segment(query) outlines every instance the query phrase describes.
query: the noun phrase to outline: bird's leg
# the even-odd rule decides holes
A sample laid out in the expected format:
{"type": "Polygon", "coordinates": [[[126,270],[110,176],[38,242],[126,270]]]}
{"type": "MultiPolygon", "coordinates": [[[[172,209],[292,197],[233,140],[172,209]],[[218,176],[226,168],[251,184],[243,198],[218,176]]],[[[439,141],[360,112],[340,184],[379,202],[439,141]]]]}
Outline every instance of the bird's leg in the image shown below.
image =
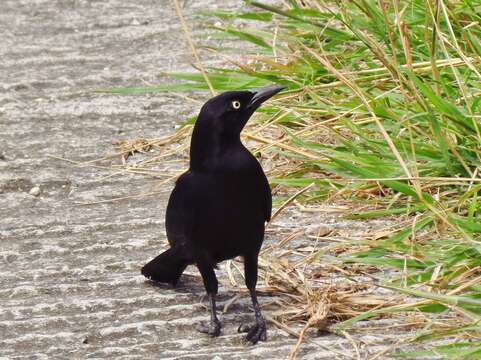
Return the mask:
{"type": "Polygon", "coordinates": [[[217,317],[216,310],[216,295],[214,294],[209,294],[210,305],[210,309],[211,313],[210,316],[210,325],[208,333],[214,336],[218,336],[220,333],[221,328],[221,324],[217,317]]]}
{"type": "Polygon", "coordinates": [[[217,317],[216,310],[216,297],[218,289],[218,283],[213,266],[207,262],[203,261],[199,261],[197,264],[199,270],[202,276],[205,288],[209,297],[211,314],[210,323],[202,323],[198,325],[197,329],[201,332],[209,334],[215,337],[220,335],[221,329],[221,324],[217,317]]]}
{"type": "Polygon", "coordinates": [[[259,341],[265,341],[267,336],[266,323],[262,315],[260,306],[257,299],[256,288],[258,264],[258,252],[251,254],[244,257],[244,262],[246,285],[248,287],[254,309],[255,317],[255,323],[251,325],[245,324],[241,324],[238,329],[239,332],[247,332],[246,340],[255,344],[259,341]]]}

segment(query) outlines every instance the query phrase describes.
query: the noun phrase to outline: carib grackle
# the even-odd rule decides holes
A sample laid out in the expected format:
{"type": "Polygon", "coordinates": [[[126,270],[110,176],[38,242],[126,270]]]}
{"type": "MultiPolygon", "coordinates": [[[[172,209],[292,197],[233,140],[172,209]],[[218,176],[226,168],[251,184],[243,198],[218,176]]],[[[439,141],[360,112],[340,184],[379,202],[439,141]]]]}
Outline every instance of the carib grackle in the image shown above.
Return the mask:
{"type": "Polygon", "coordinates": [[[254,156],[245,148],[240,139],[240,133],[251,116],[262,103],[283,89],[283,86],[272,86],[255,91],[228,91],[212,98],[203,105],[194,128],[191,141],[189,170],[179,177],[169,199],[166,214],[166,229],[170,248],[146,264],[141,271],[144,276],[155,281],[176,284],[187,265],[194,264],[199,268],[210,302],[211,318],[209,323],[201,324],[198,329],[213,336],[219,336],[221,329],[221,324],[216,315],[216,295],[218,291],[218,282],[214,270],[219,262],[239,256],[244,258],[245,281],[251,297],[255,313],[255,323],[251,325],[244,324],[239,327],[239,332],[247,332],[246,339],[254,344],[261,340],[266,340],[266,327],[256,295],[256,289],[258,266],[258,255],[263,241],[265,222],[270,220],[272,205],[270,187],[261,166],[254,156]]]}

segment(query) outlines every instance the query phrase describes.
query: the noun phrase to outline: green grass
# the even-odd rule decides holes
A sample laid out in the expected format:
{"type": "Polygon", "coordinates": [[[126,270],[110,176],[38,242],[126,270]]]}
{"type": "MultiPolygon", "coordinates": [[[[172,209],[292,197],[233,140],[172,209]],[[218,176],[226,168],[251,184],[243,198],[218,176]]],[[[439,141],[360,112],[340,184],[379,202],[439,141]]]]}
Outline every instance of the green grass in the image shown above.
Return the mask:
{"type": "MultiPolygon", "coordinates": [[[[402,278],[386,280],[383,285],[408,296],[427,300],[409,307],[378,309],[339,324],[340,329],[350,326],[357,321],[385,313],[410,311],[439,314],[453,320],[445,328],[421,331],[416,340],[447,339],[466,339],[461,344],[445,344],[427,351],[445,358],[479,358],[481,351],[479,320],[481,316],[481,201],[481,128],[481,1],[460,1],[412,0],[300,1],[290,0],[283,8],[252,1],[246,12],[221,11],[203,15],[213,22],[220,20],[223,25],[213,27],[216,36],[248,44],[253,61],[235,58],[230,69],[209,68],[207,74],[215,91],[261,87],[273,82],[286,85],[288,89],[284,96],[263,110],[258,119],[263,131],[284,134],[280,141],[270,141],[258,148],[263,154],[277,153],[293,162],[292,170],[274,173],[271,183],[299,189],[315,182],[316,186],[304,195],[303,201],[321,202],[335,191],[355,206],[362,204],[364,209],[347,215],[352,218],[369,219],[396,216],[409,221],[408,225],[387,239],[367,241],[362,250],[345,256],[345,261],[395,269],[404,274],[402,278]],[[259,26],[238,26],[234,21],[237,17],[257,22],[259,26]],[[378,194],[366,198],[365,193],[378,194]]],[[[173,90],[209,90],[202,74],[171,74],[182,81],[176,85],[134,89],[113,89],[114,93],[137,93],[173,90]]],[[[226,46],[217,51],[228,55],[237,51],[226,46]]],[[[406,358],[426,355],[426,353],[405,353],[406,358]]]]}

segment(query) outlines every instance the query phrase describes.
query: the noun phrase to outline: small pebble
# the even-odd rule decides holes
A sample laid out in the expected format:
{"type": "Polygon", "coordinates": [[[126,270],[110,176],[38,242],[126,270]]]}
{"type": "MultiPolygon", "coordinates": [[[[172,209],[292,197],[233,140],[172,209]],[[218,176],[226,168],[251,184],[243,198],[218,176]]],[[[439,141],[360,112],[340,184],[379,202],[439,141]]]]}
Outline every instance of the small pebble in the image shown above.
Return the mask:
{"type": "Polygon", "coordinates": [[[35,196],[35,197],[40,195],[40,191],[41,192],[39,187],[38,186],[34,186],[36,187],[31,188],[29,192],[30,195],[35,196]]]}
{"type": "Polygon", "coordinates": [[[331,227],[323,225],[321,225],[318,230],[317,235],[319,237],[323,237],[328,235],[334,230],[331,227]]]}

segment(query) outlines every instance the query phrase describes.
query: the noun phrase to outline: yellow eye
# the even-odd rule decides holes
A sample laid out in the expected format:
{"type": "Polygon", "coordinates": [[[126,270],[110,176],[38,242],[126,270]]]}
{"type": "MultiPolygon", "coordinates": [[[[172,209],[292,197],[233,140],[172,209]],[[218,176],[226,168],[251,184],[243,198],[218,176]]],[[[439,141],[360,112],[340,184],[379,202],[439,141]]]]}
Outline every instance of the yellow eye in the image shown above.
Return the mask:
{"type": "Polygon", "coordinates": [[[241,105],[241,103],[239,101],[235,100],[230,104],[232,104],[232,108],[236,110],[240,109],[241,105]]]}

